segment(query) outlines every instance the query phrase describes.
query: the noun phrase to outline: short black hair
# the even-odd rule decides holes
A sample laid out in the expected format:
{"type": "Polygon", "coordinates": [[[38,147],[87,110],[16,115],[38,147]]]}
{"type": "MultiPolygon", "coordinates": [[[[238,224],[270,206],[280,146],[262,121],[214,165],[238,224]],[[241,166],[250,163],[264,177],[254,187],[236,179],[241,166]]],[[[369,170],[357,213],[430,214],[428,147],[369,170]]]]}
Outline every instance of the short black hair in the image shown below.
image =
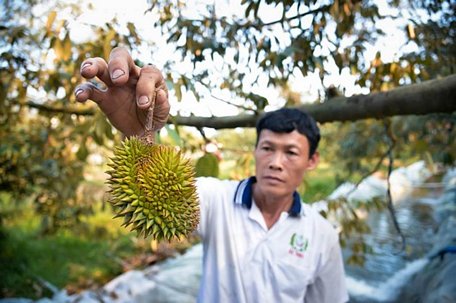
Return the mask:
{"type": "Polygon", "coordinates": [[[321,137],[319,128],[314,118],[304,111],[294,108],[281,108],[281,109],[265,113],[257,122],[256,127],[257,136],[256,143],[257,144],[262,130],[266,129],[278,133],[289,133],[295,130],[307,137],[309,144],[309,158],[313,155],[317,149],[321,137]]]}

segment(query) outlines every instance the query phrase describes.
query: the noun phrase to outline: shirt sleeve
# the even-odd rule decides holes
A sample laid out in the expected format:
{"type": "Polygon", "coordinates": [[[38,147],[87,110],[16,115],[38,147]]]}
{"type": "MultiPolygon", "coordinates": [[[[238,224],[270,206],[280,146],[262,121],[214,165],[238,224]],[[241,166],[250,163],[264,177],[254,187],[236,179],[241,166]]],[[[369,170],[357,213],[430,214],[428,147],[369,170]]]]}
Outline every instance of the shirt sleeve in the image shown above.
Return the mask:
{"type": "Polygon", "coordinates": [[[347,302],[349,299],[348,293],[346,287],[346,281],[342,255],[337,235],[335,240],[329,251],[326,259],[320,268],[315,278],[314,283],[308,286],[304,302],[307,303],[340,303],[347,302]]]}
{"type": "Polygon", "coordinates": [[[196,186],[199,200],[200,212],[200,221],[196,230],[198,234],[201,238],[204,238],[206,233],[207,227],[207,223],[209,215],[210,210],[209,205],[210,207],[209,199],[210,201],[210,192],[205,189],[213,188],[213,183],[211,187],[208,181],[212,181],[211,179],[204,177],[200,177],[196,179],[196,186]]]}
{"type": "Polygon", "coordinates": [[[200,212],[200,221],[197,228],[198,235],[204,240],[211,228],[212,222],[211,223],[212,213],[224,206],[223,205],[224,201],[229,201],[226,203],[232,203],[233,199],[230,188],[234,187],[239,181],[222,180],[211,177],[197,177],[195,183],[199,200],[200,212]]]}

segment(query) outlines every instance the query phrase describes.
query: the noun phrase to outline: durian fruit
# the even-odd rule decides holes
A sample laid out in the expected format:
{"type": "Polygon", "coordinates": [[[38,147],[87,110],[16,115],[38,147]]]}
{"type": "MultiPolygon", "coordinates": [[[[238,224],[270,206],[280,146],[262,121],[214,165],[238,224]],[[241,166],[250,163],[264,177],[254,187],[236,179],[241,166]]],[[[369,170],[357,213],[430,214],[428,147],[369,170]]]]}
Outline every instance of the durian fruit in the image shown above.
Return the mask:
{"type": "Polygon", "coordinates": [[[169,241],[175,238],[186,237],[195,229],[199,222],[199,205],[195,185],[194,171],[188,160],[183,157],[182,153],[173,147],[157,144],[151,144],[139,137],[131,137],[124,140],[121,146],[116,147],[110,165],[111,169],[107,172],[110,176],[108,183],[110,187],[110,196],[109,201],[113,206],[117,217],[124,217],[123,224],[145,237],[150,236],[157,240],[165,239],[169,241]]]}
{"type": "Polygon", "coordinates": [[[195,165],[195,173],[197,177],[201,176],[212,177],[218,177],[219,173],[219,161],[216,156],[212,153],[205,153],[203,156],[198,159],[195,165]]]}

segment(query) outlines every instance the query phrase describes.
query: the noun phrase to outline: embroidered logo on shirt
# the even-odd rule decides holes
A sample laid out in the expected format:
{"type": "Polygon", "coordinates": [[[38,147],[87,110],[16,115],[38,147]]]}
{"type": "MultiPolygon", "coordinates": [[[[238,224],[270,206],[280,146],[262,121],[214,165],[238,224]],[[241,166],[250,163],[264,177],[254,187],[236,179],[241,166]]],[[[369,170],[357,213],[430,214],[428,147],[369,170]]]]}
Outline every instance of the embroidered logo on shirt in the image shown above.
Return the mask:
{"type": "Polygon", "coordinates": [[[290,241],[290,245],[289,254],[295,255],[300,258],[301,258],[305,257],[303,253],[307,250],[309,240],[304,238],[304,236],[296,233],[295,233],[291,236],[290,241]]]}

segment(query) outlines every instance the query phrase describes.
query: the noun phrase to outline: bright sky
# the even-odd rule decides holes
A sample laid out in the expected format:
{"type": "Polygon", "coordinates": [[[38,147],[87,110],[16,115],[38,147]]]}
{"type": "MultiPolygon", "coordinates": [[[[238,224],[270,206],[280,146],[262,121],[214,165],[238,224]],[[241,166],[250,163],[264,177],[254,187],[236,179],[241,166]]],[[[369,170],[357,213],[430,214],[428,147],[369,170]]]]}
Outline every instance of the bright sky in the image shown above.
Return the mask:
{"type": "MultiPolygon", "coordinates": [[[[150,49],[140,48],[138,53],[132,54],[145,62],[152,62],[159,67],[163,66],[166,58],[173,54],[173,49],[165,45],[165,41],[161,36],[159,30],[153,28],[154,18],[151,14],[143,14],[148,8],[148,2],[144,0],[116,1],[90,0],[93,9],[84,13],[76,20],[68,20],[71,31],[72,40],[85,40],[91,31],[90,25],[102,25],[116,18],[121,25],[132,21],[137,28],[140,35],[144,40],[153,41],[158,45],[164,45],[159,48],[158,53],[154,53],[151,59],[150,49]]],[[[405,26],[404,21],[395,21],[387,19],[378,24],[388,34],[384,37],[379,39],[375,46],[368,47],[364,57],[370,61],[375,57],[376,52],[380,49],[383,62],[388,62],[399,56],[401,51],[399,47],[403,45],[404,35],[398,28],[405,26]]],[[[178,110],[183,114],[192,112],[199,115],[215,115],[220,116],[237,114],[236,108],[221,102],[216,102],[210,97],[201,102],[196,102],[191,94],[185,94],[184,98],[185,102],[178,103],[173,95],[169,97],[172,104],[172,113],[178,110]]],[[[314,101],[318,96],[318,92],[323,89],[320,84],[318,73],[311,74],[304,78],[300,73],[295,73],[295,77],[290,82],[293,89],[302,93],[303,98],[308,98],[308,101],[314,101]]],[[[331,75],[325,79],[325,86],[333,85],[344,87],[347,96],[369,92],[355,85],[356,78],[350,74],[348,70],[343,70],[340,75],[335,65],[330,71],[331,75]]],[[[239,1],[223,0],[216,0],[216,15],[226,14],[230,16],[234,13],[238,15],[244,13],[239,1]]],[[[277,91],[271,88],[263,87],[252,88],[252,92],[265,96],[271,101],[274,107],[281,106],[284,102],[277,91]]],[[[264,9],[261,13],[265,21],[272,21],[277,19],[277,10],[264,9]]],[[[204,10],[204,4],[214,1],[195,1],[195,11],[204,10]]],[[[228,101],[231,97],[228,92],[219,91],[213,94],[228,101]]],[[[385,0],[377,1],[381,13],[386,13],[387,5],[385,0]]],[[[190,70],[194,67],[189,63],[183,63],[182,68],[190,70]]]]}

